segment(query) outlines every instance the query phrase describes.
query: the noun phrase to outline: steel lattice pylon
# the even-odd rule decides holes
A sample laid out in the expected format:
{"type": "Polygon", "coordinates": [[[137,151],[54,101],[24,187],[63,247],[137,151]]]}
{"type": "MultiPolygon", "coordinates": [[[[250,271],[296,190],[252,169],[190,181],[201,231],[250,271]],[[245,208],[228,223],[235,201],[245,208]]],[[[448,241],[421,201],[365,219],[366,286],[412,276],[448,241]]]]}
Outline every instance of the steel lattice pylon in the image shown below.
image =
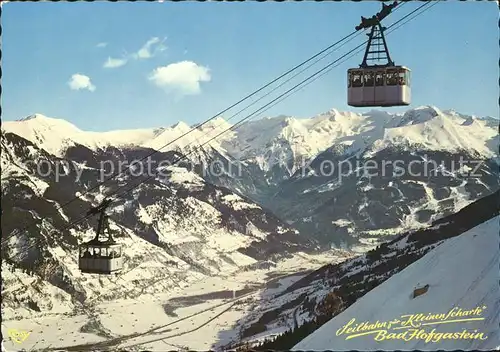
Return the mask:
{"type": "Polygon", "coordinates": [[[378,22],[372,26],[369,34],[367,34],[369,37],[362,64],[360,66],[361,68],[372,67],[377,67],[394,66],[394,63],[391,58],[389,52],[385,38],[384,33],[385,28],[378,22]],[[368,62],[378,62],[372,65],[368,64],[368,62]],[[385,61],[385,63],[380,63],[380,61],[385,61]]]}

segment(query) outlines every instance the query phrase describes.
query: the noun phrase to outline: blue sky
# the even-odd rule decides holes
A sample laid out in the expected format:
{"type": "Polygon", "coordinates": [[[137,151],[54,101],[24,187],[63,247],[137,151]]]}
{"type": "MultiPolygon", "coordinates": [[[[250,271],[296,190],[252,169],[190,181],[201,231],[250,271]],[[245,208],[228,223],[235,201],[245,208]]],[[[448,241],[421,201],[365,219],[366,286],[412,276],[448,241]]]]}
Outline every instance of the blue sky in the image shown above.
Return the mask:
{"type": "MultiPolygon", "coordinates": [[[[103,131],[117,129],[169,126],[180,120],[190,124],[202,122],[272,79],[353,31],[362,16],[369,17],[381,9],[378,2],[293,2],[235,3],[199,2],[174,3],[49,2],[45,3],[8,3],[2,9],[2,119],[15,120],[34,113],[65,119],[85,130],[103,131]],[[103,67],[108,58],[127,60],[126,64],[119,67],[103,67]]],[[[466,2],[449,1],[440,3],[386,37],[393,60],[412,69],[412,106],[432,105],[465,113],[498,117],[498,8],[495,2],[466,2]]],[[[362,52],[266,112],[267,117],[282,114],[307,117],[335,108],[341,110],[360,110],[346,106],[346,69],[358,66],[362,59],[362,52]]],[[[282,88],[277,95],[365,40],[361,35],[282,88]]],[[[423,3],[414,1],[405,5],[384,21],[387,26],[423,3]]],[[[250,113],[269,100],[263,100],[244,112],[250,113]]],[[[232,109],[226,118],[240,109],[232,109]]]]}

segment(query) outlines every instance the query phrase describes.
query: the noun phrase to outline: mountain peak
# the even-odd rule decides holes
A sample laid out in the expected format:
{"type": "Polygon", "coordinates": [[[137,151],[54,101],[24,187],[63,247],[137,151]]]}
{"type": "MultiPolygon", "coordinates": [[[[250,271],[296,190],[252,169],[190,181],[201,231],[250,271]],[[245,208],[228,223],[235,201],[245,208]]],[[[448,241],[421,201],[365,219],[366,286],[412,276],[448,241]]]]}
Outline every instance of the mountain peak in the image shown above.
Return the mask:
{"type": "Polygon", "coordinates": [[[297,120],[295,118],[288,116],[286,117],[284,117],[281,123],[282,126],[285,127],[293,125],[297,120]]]}
{"type": "MultiPolygon", "coordinates": [[[[58,126],[75,130],[80,130],[70,122],[64,119],[58,118],[49,117],[40,113],[36,113],[12,122],[34,123],[41,124],[50,128],[53,127],[58,126]]],[[[5,122],[8,123],[10,122],[5,122]]]]}
{"type": "Polygon", "coordinates": [[[190,128],[197,128],[198,130],[202,130],[206,128],[211,129],[221,129],[221,130],[229,128],[231,125],[228,121],[221,116],[219,116],[209,121],[203,122],[205,123],[200,123],[192,125],[190,128]]]}
{"type": "Polygon", "coordinates": [[[334,108],[332,108],[328,111],[328,115],[329,114],[333,116],[339,115],[340,113],[340,111],[334,108]]]}
{"type": "Polygon", "coordinates": [[[48,117],[42,114],[36,113],[31,115],[30,115],[26,117],[16,120],[19,121],[26,121],[38,119],[38,120],[49,119],[48,117]]]}
{"type": "Polygon", "coordinates": [[[400,125],[413,125],[423,123],[431,120],[438,116],[443,115],[442,111],[436,107],[432,106],[421,106],[407,111],[403,114],[400,125]]]}
{"type": "MultiPolygon", "coordinates": [[[[26,132],[26,131],[30,130],[37,131],[41,129],[46,130],[53,130],[60,134],[65,134],[70,133],[81,132],[82,131],[70,122],[64,119],[48,117],[40,113],[36,113],[14,121],[6,121],[2,124],[8,128],[6,129],[14,129],[10,132],[18,133],[22,130],[26,132]]],[[[20,134],[22,137],[27,137],[21,134],[20,134]]]]}
{"type": "Polygon", "coordinates": [[[411,111],[417,111],[423,113],[427,113],[436,116],[444,113],[437,107],[432,105],[424,105],[408,110],[411,111]]]}
{"type": "Polygon", "coordinates": [[[172,129],[182,129],[180,130],[190,129],[189,125],[188,125],[184,122],[182,121],[180,121],[171,126],[172,129]]]}
{"type": "Polygon", "coordinates": [[[220,127],[225,128],[229,126],[230,125],[223,117],[219,116],[215,118],[207,123],[206,124],[205,126],[213,128],[218,128],[220,127]]]}

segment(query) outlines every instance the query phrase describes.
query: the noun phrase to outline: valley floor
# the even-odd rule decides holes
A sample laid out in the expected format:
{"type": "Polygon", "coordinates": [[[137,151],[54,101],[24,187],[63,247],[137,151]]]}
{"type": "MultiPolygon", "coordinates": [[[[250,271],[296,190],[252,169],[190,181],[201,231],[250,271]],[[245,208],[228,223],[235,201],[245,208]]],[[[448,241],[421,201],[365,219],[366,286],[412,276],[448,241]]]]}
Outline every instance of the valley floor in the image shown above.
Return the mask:
{"type": "Polygon", "coordinates": [[[332,252],[314,256],[298,255],[278,263],[276,268],[237,273],[227,277],[208,277],[182,289],[177,288],[169,293],[152,295],[144,295],[136,299],[119,300],[100,304],[87,309],[79,314],[64,314],[17,320],[4,316],[2,323],[3,347],[6,351],[19,350],[61,350],[72,351],[125,349],[129,351],[151,350],[158,351],[187,349],[194,350],[209,350],[225,345],[238,337],[237,321],[242,318],[264,297],[281,291],[298,280],[312,270],[324,264],[345,259],[340,257],[332,258],[332,252]]]}

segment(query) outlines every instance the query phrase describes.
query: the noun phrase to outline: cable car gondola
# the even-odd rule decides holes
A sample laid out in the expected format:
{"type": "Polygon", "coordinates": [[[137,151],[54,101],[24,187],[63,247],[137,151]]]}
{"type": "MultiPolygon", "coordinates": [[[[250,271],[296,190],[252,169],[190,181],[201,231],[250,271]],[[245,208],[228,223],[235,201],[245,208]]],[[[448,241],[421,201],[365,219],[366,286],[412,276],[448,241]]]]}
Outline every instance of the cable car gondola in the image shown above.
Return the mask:
{"type": "Polygon", "coordinates": [[[389,5],[382,4],[383,8],[378,14],[368,19],[361,17],[361,24],[355,27],[357,31],[366,28],[371,28],[367,45],[365,52],[363,61],[359,68],[352,68],[348,70],[348,105],[355,107],[383,107],[406,106],[411,104],[410,69],[404,66],[396,66],[390,56],[384,34],[385,28],[381,26],[380,21],[388,15],[397,4],[396,0],[393,4],[389,5]],[[368,61],[382,61],[385,59],[386,63],[369,65],[368,61]]]}
{"type": "Polygon", "coordinates": [[[122,250],[121,244],[117,243],[113,238],[108,223],[108,217],[104,212],[111,202],[110,200],[105,200],[100,205],[89,210],[88,215],[100,213],[98,225],[95,237],[91,240],[79,246],[79,268],[82,273],[111,274],[121,271],[123,267],[122,250]],[[98,238],[104,231],[105,228],[109,237],[103,241],[98,238]]]}

